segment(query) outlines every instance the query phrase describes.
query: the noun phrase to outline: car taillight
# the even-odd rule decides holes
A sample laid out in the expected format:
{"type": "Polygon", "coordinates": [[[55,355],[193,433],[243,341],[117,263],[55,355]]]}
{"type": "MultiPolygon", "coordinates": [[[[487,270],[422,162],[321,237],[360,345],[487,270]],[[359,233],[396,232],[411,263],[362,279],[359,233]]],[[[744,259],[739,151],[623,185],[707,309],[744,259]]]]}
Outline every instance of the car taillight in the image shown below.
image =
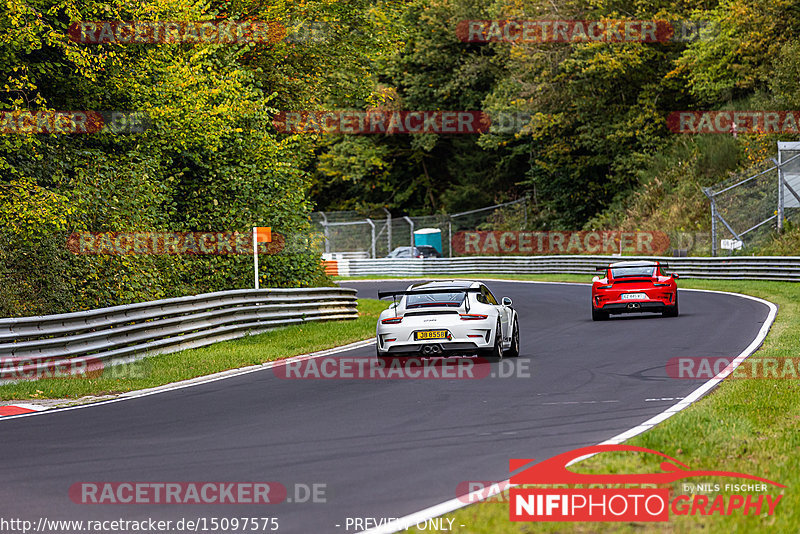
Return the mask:
{"type": "Polygon", "coordinates": [[[402,319],[402,317],[390,317],[392,318],[388,318],[381,320],[382,325],[383,324],[397,324],[401,323],[402,319]]]}
{"type": "Polygon", "coordinates": [[[462,320],[484,320],[488,317],[487,315],[477,314],[460,314],[461,321],[462,320]]]}
{"type": "Polygon", "coordinates": [[[610,289],[614,286],[612,285],[604,285],[602,286],[598,286],[597,289],[610,289]]]}
{"type": "Polygon", "coordinates": [[[667,283],[653,283],[654,287],[667,287],[671,284],[667,283]]]}

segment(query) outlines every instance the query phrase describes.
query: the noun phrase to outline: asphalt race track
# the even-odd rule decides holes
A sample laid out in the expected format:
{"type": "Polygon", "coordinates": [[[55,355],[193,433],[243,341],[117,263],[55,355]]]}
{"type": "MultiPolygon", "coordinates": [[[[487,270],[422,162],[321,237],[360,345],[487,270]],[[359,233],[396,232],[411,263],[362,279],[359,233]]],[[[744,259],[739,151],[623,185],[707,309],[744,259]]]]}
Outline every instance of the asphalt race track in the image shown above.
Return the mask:
{"type": "MultiPolygon", "coordinates": [[[[770,311],[764,304],[730,295],[684,291],[680,292],[680,318],[640,315],[593,322],[590,315],[589,286],[500,282],[488,282],[496,297],[511,296],[519,313],[522,351],[519,359],[488,363],[496,376],[477,380],[286,380],[269,370],[121,402],[19,418],[0,419],[2,454],[0,518],[92,520],[275,517],[285,533],[356,532],[351,518],[397,518],[456,497],[458,483],[468,480],[506,480],[509,458],[545,459],[559,452],[604,441],[656,415],[699,386],[705,380],[675,380],[666,376],[665,363],[674,356],[736,356],[753,340],[770,311]],[[73,483],[88,482],[278,481],[289,489],[289,498],[295,500],[295,485],[324,485],[324,502],[288,502],[266,505],[89,505],[72,503],[67,492],[73,483]]],[[[343,282],[359,290],[359,297],[375,298],[377,289],[405,288],[408,282],[343,282]]],[[[374,358],[374,345],[337,355],[374,358]]],[[[468,524],[454,532],[470,532],[468,524]]],[[[296,486],[302,500],[304,486],[296,486]]]]}

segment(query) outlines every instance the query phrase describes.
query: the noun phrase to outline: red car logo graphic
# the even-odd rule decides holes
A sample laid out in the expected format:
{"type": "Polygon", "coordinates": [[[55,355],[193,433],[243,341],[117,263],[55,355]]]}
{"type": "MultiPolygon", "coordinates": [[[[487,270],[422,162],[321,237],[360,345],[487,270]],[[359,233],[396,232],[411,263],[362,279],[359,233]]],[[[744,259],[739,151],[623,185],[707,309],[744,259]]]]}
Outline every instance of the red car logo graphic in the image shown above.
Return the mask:
{"type": "MultiPolygon", "coordinates": [[[[786,486],[764,478],[738,472],[695,470],[690,470],[686,465],[675,459],[657,451],[641,447],[626,445],[596,445],[576,449],[560,454],[538,463],[511,477],[509,482],[513,485],[550,484],[665,484],[686,478],[700,476],[720,476],[746,479],[763,482],[780,487],[786,486]],[[668,460],[661,463],[662,473],[618,474],[583,474],[569,471],[566,466],[572,461],[583,456],[616,451],[626,451],[650,453],[660,456],[668,460]]],[[[511,471],[534,460],[510,460],[511,471]]]]}

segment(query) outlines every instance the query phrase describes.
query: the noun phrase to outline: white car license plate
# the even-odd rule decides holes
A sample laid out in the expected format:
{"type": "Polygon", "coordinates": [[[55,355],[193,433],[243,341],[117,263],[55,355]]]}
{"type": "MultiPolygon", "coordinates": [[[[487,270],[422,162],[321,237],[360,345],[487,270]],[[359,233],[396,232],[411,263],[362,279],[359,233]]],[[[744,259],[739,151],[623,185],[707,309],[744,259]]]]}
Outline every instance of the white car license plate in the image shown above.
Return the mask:
{"type": "Polygon", "coordinates": [[[644,293],[628,293],[626,294],[622,294],[621,297],[622,300],[640,300],[647,299],[647,295],[644,293]]]}

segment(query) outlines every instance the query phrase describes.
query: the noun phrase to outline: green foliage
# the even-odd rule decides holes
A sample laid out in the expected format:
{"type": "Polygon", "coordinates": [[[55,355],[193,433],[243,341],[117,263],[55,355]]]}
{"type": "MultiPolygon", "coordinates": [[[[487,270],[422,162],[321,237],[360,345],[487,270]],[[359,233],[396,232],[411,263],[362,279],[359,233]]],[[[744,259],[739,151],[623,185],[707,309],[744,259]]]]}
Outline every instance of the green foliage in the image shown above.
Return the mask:
{"type": "MultiPolygon", "coordinates": [[[[322,93],[310,87],[314,82],[326,85],[325,97],[345,100],[349,94],[366,94],[363,71],[381,51],[369,49],[389,39],[388,31],[330,35],[341,44],[333,54],[325,43],[194,44],[76,44],[67,38],[69,23],[84,20],[275,20],[287,27],[305,19],[333,21],[338,29],[383,23],[393,5],[372,7],[366,2],[343,5],[319,1],[293,7],[243,2],[227,4],[224,9],[182,0],[160,0],[144,5],[119,1],[104,3],[45,0],[30,2],[10,0],[0,17],[0,71],[8,81],[0,90],[0,109],[25,111],[66,110],[134,110],[148,114],[153,126],[140,134],[40,135],[0,135],[0,225],[3,243],[0,268],[4,275],[0,316],[60,312],[214,290],[252,286],[252,257],[76,256],[66,250],[67,235],[74,232],[133,231],[247,231],[252,225],[268,225],[285,236],[299,236],[308,232],[311,207],[307,194],[310,184],[307,169],[315,148],[307,138],[276,135],[269,119],[277,109],[313,107],[322,93]]],[[[262,259],[261,284],[286,287],[329,283],[322,273],[318,257],[301,239],[289,250],[262,259]]]]}
{"type": "MultiPolygon", "coordinates": [[[[534,205],[529,224],[536,229],[568,229],[612,225],[630,227],[669,225],[664,230],[708,225],[699,184],[709,185],[735,169],[745,169],[765,158],[764,143],[742,135],[739,139],[689,140],[673,135],[665,125],[670,112],[690,109],[767,109],[796,107],[800,99],[796,82],[800,68],[795,36],[798,32],[798,1],[739,0],[671,2],[547,2],[537,1],[477,3],[471,0],[409,1],[399,20],[404,33],[403,45],[378,68],[373,95],[391,95],[378,106],[383,109],[482,109],[496,116],[499,112],[529,114],[530,120],[515,134],[486,133],[479,136],[377,136],[323,138],[312,195],[322,209],[368,209],[382,206],[414,214],[463,210],[529,194],[534,205]],[[514,43],[470,44],[456,40],[456,23],[467,19],[652,20],[703,21],[708,25],[697,40],[686,43],[514,43]]],[[[361,107],[374,106],[368,98],[361,107]]]]}
{"type": "MultiPolygon", "coordinates": [[[[532,200],[527,225],[534,229],[620,228],[697,229],[708,223],[700,187],[770,157],[776,136],[676,138],[666,127],[666,116],[676,110],[717,108],[790,109],[798,106],[800,0],[720,0],[579,2],[439,0],[266,3],[249,0],[197,3],[186,0],[157,0],[143,4],[123,1],[7,0],[0,23],[0,109],[22,111],[73,110],[137,110],[151,117],[152,128],[131,135],[0,135],[0,224],[4,285],[0,315],[61,311],[249,285],[247,257],[206,258],[73,256],[62,247],[68,233],[84,231],[247,231],[252,225],[267,225],[293,238],[309,233],[308,213],[314,208],[372,210],[384,207],[414,215],[462,211],[525,196],[532,200]],[[479,110],[528,116],[516,132],[475,135],[337,136],[277,134],[270,118],[278,111],[322,109],[413,110],[479,110]],[[708,20],[709,31],[692,43],[463,43],[455,30],[464,19],[523,19],[708,20]],[[288,38],[259,44],[79,44],[66,38],[70,23],[85,20],[254,20],[276,21],[286,28],[288,38]]],[[[281,286],[326,283],[312,249],[297,238],[293,247],[263,261],[262,284],[281,286]]]]}

